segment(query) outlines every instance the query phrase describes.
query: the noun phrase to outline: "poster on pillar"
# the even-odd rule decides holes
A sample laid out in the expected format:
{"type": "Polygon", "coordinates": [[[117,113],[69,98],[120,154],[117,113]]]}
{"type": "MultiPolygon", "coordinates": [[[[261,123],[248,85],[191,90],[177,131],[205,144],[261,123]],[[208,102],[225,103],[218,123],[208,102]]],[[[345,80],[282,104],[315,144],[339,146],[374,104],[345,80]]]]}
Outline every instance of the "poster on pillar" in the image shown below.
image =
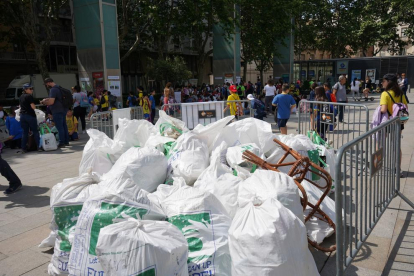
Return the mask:
{"type": "Polygon", "coordinates": [[[93,81],[93,85],[94,91],[95,91],[97,95],[101,95],[104,89],[104,83],[103,72],[94,72],[92,73],[93,81]]]}
{"type": "Polygon", "coordinates": [[[121,84],[119,78],[119,76],[108,76],[108,83],[107,87],[108,91],[110,91],[112,95],[119,97],[121,96],[121,84]]]}

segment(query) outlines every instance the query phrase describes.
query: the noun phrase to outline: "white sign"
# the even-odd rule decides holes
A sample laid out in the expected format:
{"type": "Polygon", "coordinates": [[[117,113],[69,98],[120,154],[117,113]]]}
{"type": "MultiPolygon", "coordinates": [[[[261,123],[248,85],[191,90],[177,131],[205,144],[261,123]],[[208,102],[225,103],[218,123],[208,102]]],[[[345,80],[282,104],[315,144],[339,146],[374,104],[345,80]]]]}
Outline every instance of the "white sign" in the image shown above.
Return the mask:
{"type": "Polygon", "coordinates": [[[118,76],[108,76],[108,79],[111,80],[118,80],[121,78],[118,76]]]}
{"type": "Polygon", "coordinates": [[[337,60],[337,74],[340,75],[347,75],[348,73],[348,61],[339,60],[338,62],[337,60]]]}
{"type": "Polygon", "coordinates": [[[369,77],[374,84],[375,82],[376,69],[367,69],[366,72],[366,77],[369,77]]]}
{"type": "Polygon", "coordinates": [[[186,124],[189,129],[193,129],[199,124],[206,125],[212,123],[221,119],[225,117],[223,112],[225,101],[217,101],[215,102],[211,102],[189,103],[185,103],[181,104],[182,119],[186,124]],[[199,112],[204,110],[208,110],[210,111],[215,109],[216,113],[214,118],[199,118],[199,112]]]}
{"type": "Polygon", "coordinates": [[[120,81],[108,81],[107,89],[111,92],[111,94],[116,96],[119,97],[121,96],[121,85],[120,81]]]}

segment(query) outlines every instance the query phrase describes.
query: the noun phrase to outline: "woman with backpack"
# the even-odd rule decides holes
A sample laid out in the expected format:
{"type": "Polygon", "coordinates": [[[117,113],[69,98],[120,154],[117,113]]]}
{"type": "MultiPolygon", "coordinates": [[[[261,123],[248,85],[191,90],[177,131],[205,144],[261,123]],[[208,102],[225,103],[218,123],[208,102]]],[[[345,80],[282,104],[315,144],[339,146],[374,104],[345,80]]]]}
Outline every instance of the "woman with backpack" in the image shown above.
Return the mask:
{"type": "MultiPolygon", "coordinates": [[[[385,114],[386,112],[391,117],[399,116],[400,111],[399,113],[398,109],[404,109],[408,113],[407,100],[398,84],[398,80],[396,74],[385,74],[382,81],[382,86],[386,89],[382,92],[380,101],[381,113],[385,114]],[[402,103],[404,105],[397,105],[400,107],[394,107],[394,104],[402,103]],[[394,111],[395,108],[395,113],[394,111]]],[[[401,132],[404,128],[404,124],[401,124],[401,132]]],[[[404,177],[402,170],[400,173],[400,177],[404,177]]],[[[400,161],[401,164],[401,158],[400,161]]]]}

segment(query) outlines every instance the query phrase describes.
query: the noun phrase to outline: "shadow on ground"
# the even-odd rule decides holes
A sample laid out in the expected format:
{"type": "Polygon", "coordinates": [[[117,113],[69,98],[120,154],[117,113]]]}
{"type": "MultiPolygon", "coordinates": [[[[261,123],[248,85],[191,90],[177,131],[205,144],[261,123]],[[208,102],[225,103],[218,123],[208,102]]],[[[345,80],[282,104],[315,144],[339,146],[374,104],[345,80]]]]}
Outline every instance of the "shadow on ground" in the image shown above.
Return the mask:
{"type": "MultiPolygon", "coordinates": [[[[14,194],[8,196],[0,197],[0,202],[10,202],[3,208],[7,209],[19,207],[31,208],[35,208],[44,207],[49,205],[50,197],[44,194],[50,189],[46,187],[32,186],[23,186],[23,188],[19,191],[14,194]]],[[[0,191],[4,191],[7,187],[1,185],[0,191]]]]}

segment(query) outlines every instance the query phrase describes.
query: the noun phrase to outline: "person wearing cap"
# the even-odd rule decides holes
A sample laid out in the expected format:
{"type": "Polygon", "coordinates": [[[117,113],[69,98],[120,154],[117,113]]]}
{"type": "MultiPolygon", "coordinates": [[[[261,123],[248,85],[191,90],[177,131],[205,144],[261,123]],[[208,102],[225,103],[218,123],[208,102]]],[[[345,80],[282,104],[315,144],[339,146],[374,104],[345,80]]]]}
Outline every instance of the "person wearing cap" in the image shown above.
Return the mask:
{"type": "Polygon", "coordinates": [[[248,94],[247,99],[251,101],[251,108],[255,110],[254,117],[255,118],[260,120],[264,120],[264,116],[266,115],[265,108],[265,106],[263,102],[255,98],[254,98],[252,94],[248,94]]]}
{"type": "Polygon", "coordinates": [[[228,97],[227,102],[228,100],[227,105],[223,112],[224,114],[229,108],[230,110],[230,114],[235,116],[236,119],[238,119],[238,115],[241,114],[242,114],[242,106],[240,102],[230,102],[233,101],[240,101],[240,99],[237,93],[237,89],[236,85],[231,85],[229,88],[231,95],[228,97]]]}
{"type": "MultiPolygon", "coordinates": [[[[21,149],[22,149],[21,153],[27,153],[27,146],[29,131],[33,133],[36,145],[39,145],[40,138],[38,128],[37,119],[35,111],[36,108],[33,96],[32,97],[33,91],[33,87],[29,83],[23,84],[23,92],[19,99],[20,109],[20,125],[23,130],[22,139],[21,149]]],[[[38,150],[41,151],[40,147],[38,150]]]]}
{"type": "Polygon", "coordinates": [[[52,113],[55,124],[59,134],[59,143],[58,147],[61,148],[69,145],[69,135],[68,128],[66,122],[66,116],[68,109],[64,107],[63,102],[63,93],[58,85],[50,78],[46,78],[44,82],[46,86],[50,89],[49,93],[49,97],[41,101],[42,104],[49,106],[52,113]]]}

